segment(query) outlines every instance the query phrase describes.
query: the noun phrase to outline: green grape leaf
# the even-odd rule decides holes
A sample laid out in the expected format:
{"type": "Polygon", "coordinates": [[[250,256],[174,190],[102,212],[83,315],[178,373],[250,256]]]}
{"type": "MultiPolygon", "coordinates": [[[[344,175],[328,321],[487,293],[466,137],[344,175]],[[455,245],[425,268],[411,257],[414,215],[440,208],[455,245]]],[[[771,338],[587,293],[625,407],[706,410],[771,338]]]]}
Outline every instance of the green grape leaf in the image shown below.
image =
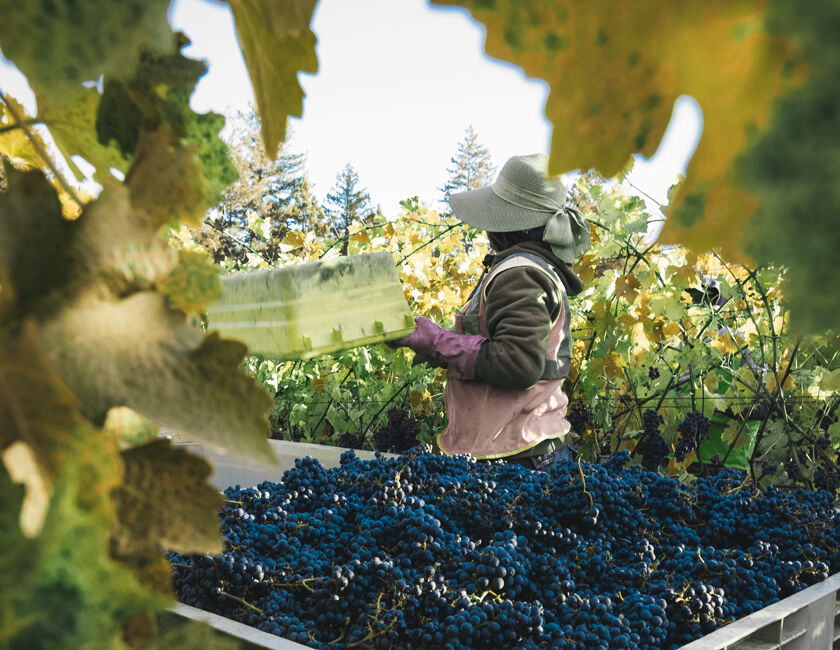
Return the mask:
{"type": "Polygon", "coordinates": [[[212,627],[206,624],[187,620],[170,613],[166,613],[159,616],[159,629],[161,633],[153,643],[141,646],[141,650],[244,650],[245,644],[216,632],[212,627]]]}
{"type": "Polygon", "coordinates": [[[206,252],[178,250],[179,259],[178,264],[175,268],[159,285],[160,291],[168,296],[170,306],[186,313],[201,313],[206,311],[207,306],[217,301],[222,295],[222,286],[219,277],[219,267],[213,264],[206,252]]]}
{"type": "Polygon", "coordinates": [[[150,47],[157,50],[168,50],[173,39],[167,16],[169,0],[101,0],[80,3],[69,0],[53,0],[50,4],[1,0],[0,45],[5,56],[16,64],[25,75],[36,94],[48,93],[55,98],[65,97],[81,90],[83,81],[96,81],[100,76],[121,77],[133,71],[139,50],[150,47]]]}
{"type": "Polygon", "coordinates": [[[837,327],[837,315],[840,310],[840,293],[821,289],[840,284],[840,269],[834,262],[834,253],[840,245],[840,232],[836,226],[837,206],[840,202],[840,189],[834,172],[840,163],[840,149],[836,135],[840,130],[840,115],[830,107],[840,104],[840,86],[837,82],[840,42],[836,37],[836,26],[840,16],[840,4],[827,0],[796,6],[783,2],[769,2],[767,14],[768,30],[772,37],[789,39],[795,44],[797,61],[808,71],[803,83],[773,103],[768,128],[757,134],[736,162],[736,171],[747,190],[757,197],[757,210],[744,231],[743,242],[745,250],[757,264],[772,264],[787,268],[784,295],[790,307],[792,327],[801,333],[816,333],[837,327]]]}
{"type": "Polygon", "coordinates": [[[287,116],[301,116],[303,93],[297,79],[298,72],[316,73],[318,65],[315,49],[316,37],[309,27],[316,0],[290,0],[280,3],[269,0],[228,0],[232,10],[239,42],[253,86],[258,110],[262,123],[263,140],[269,159],[275,158],[279,142],[285,141],[287,116]]]}
{"type": "Polygon", "coordinates": [[[9,647],[11,639],[35,622],[36,618],[33,612],[20,612],[21,616],[10,605],[21,593],[30,590],[33,575],[34,559],[30,549],[31,541],[25,538],[19,525],[21,506],[24,496],[25,487],[12,482],[4,466],[0,463],[0,542],[4,551],[0,555],[0,603],[4,603],[0,610],[0,646],[9,647]]]}
{"type": "Polygon", "coordinates": [[[48,292],[62,289],[70,275],[73,263],[69,248],[73,242],[73,224],[63,218],[59,199],[51,185],[40,171],[18,172],[7,169],[6,174],[8,186],[6,192],[0,194],[0,266],[5,269],[6,275],[14,290],[18,307],[24,313],[32,309],[48,292]]]}
{"type": "MultiPolygon", "coordinates": [[[[154,167],[145,170],[150,182],[148,192],[152,197],[159,183],[170,192],[156,198],[161,205],[178,197],[170,195],[173,187],[193,187],[195,205],[192,220],[199,216],[205,207],[216,202],[224,189],[237,178],[237,173],[229,158],[227,147],[218,135],[224,125],[224,117],[215,113],[197,114],[189,108],[189,97],[199,77],[207,71],[204,63],[184,56],[178,50],[166,56],[143,51],[133,77],[126,80],[106,80],[96,116],[96,132],[100,142],[116,145],[126,157],[142,153],[162,167],[153,177],[154,167]],[[174,149],[176,153],[161,161],[148,145],[138,153],[138,144],[143,146],[143,131],[167,132],[170,138],[169,149],[174,149]]],[[[178,34],[178,48],[190,43],[183,35],[178,34]]],[[[158,138],[157,146],[163,146],[158,138]]],[[[185,203],[181,199],[176,205],[185,203]]]]}
{"type": "Polygon", "coordinates": [[[207,336],[187,323],[183,313],[169,308],[165,295],[152,291],[141,291],[124,299],[102,298],[95,292],[85,293],[43,321],[41,337],[58,372],[80,399],[83,414],[94,422],[102,422],[110,408],[124,405],[162,426],[223,453],[274,463],[274,457],[267,442],[268,424],[266,417],[272,406],[271,397],[239,368],[247,349],[240,342],[221,340],[215,332],[207,336]]]}
{"type": "Polygon", "coordinates": [[[150,554],[167,550],[188,553],[218,554],[223,550],[217,513],[224,501],[220,493],[206,481],[212,470],[207,461],[171,444],[168,440],[157,440],[122,452],[124,467],[123,483],[112,493],[116,511],[116,526],[112,535],[113,549],[118,556],[150,554]]]}
{"type": "Polygon", "coordinates": [[[0,451],[17,442],[23,442],[32,450],[44,475],[49,479],[54,479],[67,459],[67,446],[70,436],[69,431],[77,417],[77,400],[50,366],[37,339],[34,323],[26,322],[19,333],[12,333],[5,330],[0,331],[0,421],[4,422],[0,430],[0,451]]]}
{"type": "MultiPolygon", "coordinates": [[[[100,512],[88,510],[78,498],[83,492],[83,468],[75,462],[67,465],[55,488],[42,534],[35,540],[26,540],[21,567],[27,567],[27,576],[15,585],[9,600],[4,600],[4,610],[32,620],[31,624],[11,634],[9,646],[23,648],[123,648],[121,637],[123,627],[132,616],[165,607],[170,601],[143,588],[129,570],[115,563],[109,556],[107,522],[100,512]]],[[[0,591],[6,592],[6,581],[15,577],[4,572],[0,579],[0,591]]],[[[21,549],[21,540],[12,540],[12,549],[21,549]]],[[[10,546],[5,545],[3,557],[9,552],[10,546]]],[[[9,534],[4,526],[4,537],[9,534]]]]}

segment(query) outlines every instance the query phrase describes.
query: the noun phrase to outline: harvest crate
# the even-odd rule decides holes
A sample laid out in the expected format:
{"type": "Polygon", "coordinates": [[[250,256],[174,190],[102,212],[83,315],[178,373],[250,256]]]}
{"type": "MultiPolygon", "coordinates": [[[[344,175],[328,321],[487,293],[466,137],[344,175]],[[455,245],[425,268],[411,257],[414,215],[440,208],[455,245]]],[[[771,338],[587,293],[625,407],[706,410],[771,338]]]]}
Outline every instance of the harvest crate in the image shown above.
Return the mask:
{"type": "MultiPolygon", "coordinates": [[[[826,580],[730,624],[684,646],[679,650],[840,650],[840,573],[831,576],[826,580]]],[[[198,445],[188,444],[193,453],[207,457],[215,466],[210,481],[221,490],[231,485],[255,485],[263,481],[280,481],[284,472],[293,466],[296,458],[310,456],[317,459],[326,467],[338,466],[343,448],[270,440],[279,464],[273,467],[253,466],[210,452],[198,445]]],[[[177,624],[178,619],[188,619],[203,622],[213,627],[219,635],[240,640],[242,649],[265,648],[280,650],[302,650],[307,647],[214,614],[178,603],[161,620],[164,627],[177,624]]],[[[357,456],[364,460],[372,459],[375,453],[367,451],[356,451],[357,456]]]]}

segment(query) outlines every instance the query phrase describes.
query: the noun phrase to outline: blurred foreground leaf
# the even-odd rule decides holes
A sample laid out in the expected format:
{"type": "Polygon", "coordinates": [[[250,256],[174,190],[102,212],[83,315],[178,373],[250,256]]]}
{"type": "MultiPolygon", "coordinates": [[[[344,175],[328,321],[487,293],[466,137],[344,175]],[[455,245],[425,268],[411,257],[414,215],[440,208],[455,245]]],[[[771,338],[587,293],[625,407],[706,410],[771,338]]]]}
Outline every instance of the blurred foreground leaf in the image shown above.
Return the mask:
{"type": "Polygon", "coordinates": [[[318,66],[315,50],[316,37],[309,27],[316,0],[290,0],[280,3],[269,0],[228,0],[233,14],[238,38],[254,90],[258,112],[262,122],[263,141],[269,158],[274,159],[279,143],[285,140],[287,116],[302,116],[303,92],[297,80],[298,72],[316,73],[318,66]]]}
{"type": "Polygon", "coordinates": [[[207,461],[191,454],[185,449],[173,447],[168,440],[157,440],[144,445],[124,451],[122,457],[125,469],[123,481],[113,495],[117,513],[117,527],[113,537],[116,554],[121,555],[161,553],[166,550],[188,553],[218,554],[223,550],[217,512],[224,503],[220,492],[206,482],[211,470],[207,461]]]}

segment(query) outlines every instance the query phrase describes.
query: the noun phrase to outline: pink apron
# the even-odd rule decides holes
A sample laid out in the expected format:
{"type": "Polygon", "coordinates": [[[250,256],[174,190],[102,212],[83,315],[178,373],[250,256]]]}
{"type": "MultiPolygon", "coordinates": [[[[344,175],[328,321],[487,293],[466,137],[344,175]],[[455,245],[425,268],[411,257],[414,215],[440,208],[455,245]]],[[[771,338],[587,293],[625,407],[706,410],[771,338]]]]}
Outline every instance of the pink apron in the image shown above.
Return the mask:
{"type": "MultiPolygon", "coordinates": [[[[443,452],[450,455],[468,453],[478,458],[490,459],[516,455],[552,437],[563,441],[568,435],[571,425],[565,418],[569,400],[562,389],[563,379],[541,380],[526,390],[514,390],[472,381],[466,381],[450,376],[445,387],[445,397],[449,422],[447,428],[437,436],[438,445],[443,452]]],[[[486,324],[485,301],[485,289],[493,276],[502,271],[517,266],[527,266],[543,270],[534,263],[512,257],[500,264],[487,278],[480,292],[479,322],[480,334],[490,339],[486,324]]],[[[549,337],[546,359],[556,358],[563,332],[565,319],[569,317],[564,306],[552,329],[549,337]]],[[[469,307],[469,303],[455,315],[455,331],[463,334],[462,317],[469,307]]]]}

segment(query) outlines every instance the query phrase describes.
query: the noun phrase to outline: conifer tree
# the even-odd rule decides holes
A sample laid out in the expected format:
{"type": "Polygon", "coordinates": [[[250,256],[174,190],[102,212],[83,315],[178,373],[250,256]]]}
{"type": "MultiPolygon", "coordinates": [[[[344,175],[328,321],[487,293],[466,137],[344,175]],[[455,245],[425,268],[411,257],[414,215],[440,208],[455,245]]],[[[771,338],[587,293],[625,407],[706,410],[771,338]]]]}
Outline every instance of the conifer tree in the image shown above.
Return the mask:
{"type": "Polygon", "coordinates": [[[491,183],[494,179],[495,169],[488,149],[478,141],[478,135],[471,124],[469,125],[462,140],[458,145],[457,154],[451,158],[451,165],[447,170],[448,178],[443,188],[443,203],[447,202],[450,194],[478,188],[491,183]]]}
{"type": "Polygon", "coordinates": [[[341,253],[346,255],[348,250],[350,225],[354,222],[366,223],[371,220],[374,213],[372,209],[370,196],[365,188],[359,188],[358,174],[349,162],[345,166],[337,175],[335,184],[330,192],[326,195],[325,209],[333,235],[338,238],[342,238],[341,253]]]}

